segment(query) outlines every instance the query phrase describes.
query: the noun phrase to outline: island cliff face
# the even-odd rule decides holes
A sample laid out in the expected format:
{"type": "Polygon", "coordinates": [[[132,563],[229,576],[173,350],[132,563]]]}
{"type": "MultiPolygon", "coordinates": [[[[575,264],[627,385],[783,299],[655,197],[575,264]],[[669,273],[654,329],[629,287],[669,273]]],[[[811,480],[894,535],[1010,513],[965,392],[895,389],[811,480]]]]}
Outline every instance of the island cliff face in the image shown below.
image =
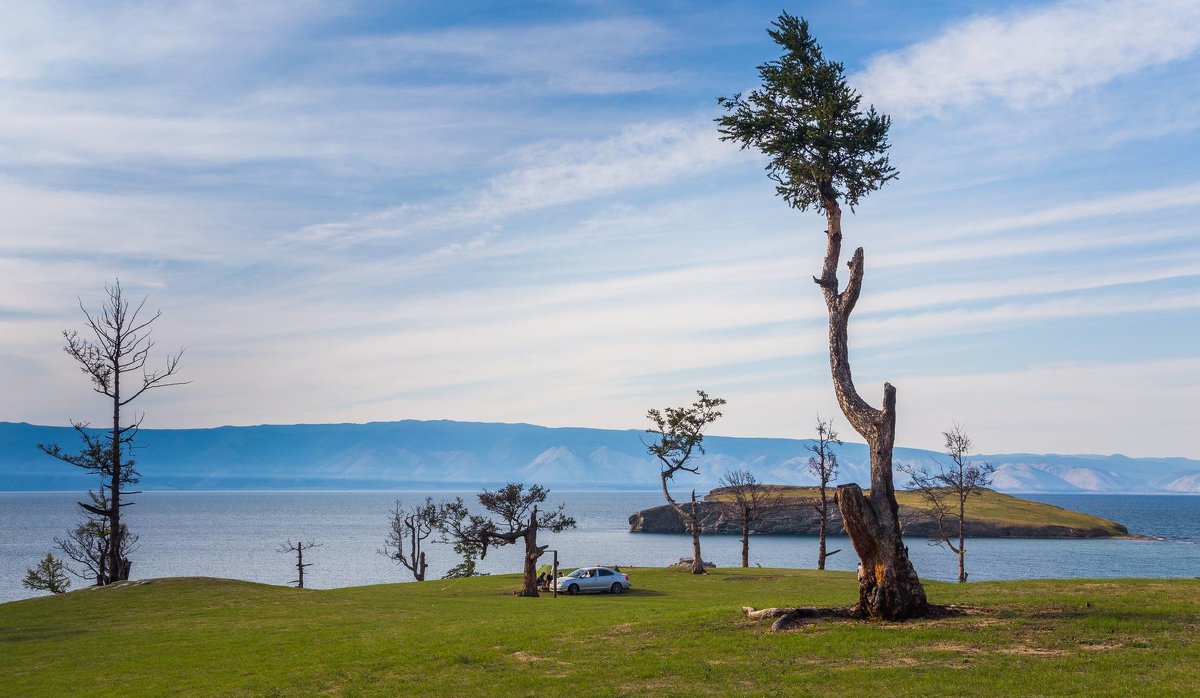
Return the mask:
{"type": "MultiPolygon", "coordinates": [[[[965,529],[967,537],[1010,538],[1099,538],[1129,536],[1127,527],[1115,522],[1050,505],[988,491],[968,511],[965,529]]],[[[791,492],[777,508],[764,511],[760,520],[752,524],[750,532],[762,535],[818,535],[819,520],[813,488],[786,488],[791,492]]],[[[914,492],[897,492],[904,535],[912,537],[930,537],[937,535],[937,522],[914,492]]],[[[720,505],[723,489],[715,489],[698,503],[702,532],[709,534],[741,534],[741,523],[720,505]]],[[[636,512],[629,517],[630,532],[659,533],[687,533],[683,523],[672,509],[664,505],[636,512]]],[[[829,506],[829,531],[833,535],[843,535],[842,521],[836,506],[829,506]]]]}

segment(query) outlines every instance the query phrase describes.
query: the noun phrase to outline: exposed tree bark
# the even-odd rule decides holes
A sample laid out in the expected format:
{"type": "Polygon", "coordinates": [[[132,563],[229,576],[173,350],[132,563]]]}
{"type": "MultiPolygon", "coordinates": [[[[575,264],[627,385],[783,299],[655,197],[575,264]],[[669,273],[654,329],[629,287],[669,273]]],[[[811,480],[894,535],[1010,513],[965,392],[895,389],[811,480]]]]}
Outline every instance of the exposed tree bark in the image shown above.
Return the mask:
{"type": "Polygon", "coordinates": [[[539,596],[537,581],[537,562],[548,548],[548,545],[537,545],[536,533],[538,526],[538,508],[535,506],[530,514],[529,522],[523,539],[525,547],[523,571],[522,588],[516,595],[524,597],[535,597],[539,596]]]}
{"type": "Polygon", "coordinates": [[[753,620],[776,618],[771,628],[771,632],[779,632],[799,626],[815,620],[835,618],[847,619],[855,617],[851,609],[822,607],[780,607],[757,610],[748,606],[743,606],[742,610],[746,617],[753,620]]]}
{"type": "Polygon", "coordinates": [[[847,531],[862,561],[863,573],[856,612],[864,617],[893,619],[925,614],[926,598],[903,545],[893,488],[892,455],[895,433],[895,388],[885,383],[883,405],[876,410],[858,395],[853,383],[848,354],[848,322],[862,289],[864,252],[859,247],[849,260],[849,280],[840,291],[837,276],[842,240],[840,200],[853,209],[862,198],[898,176],[887,156],[890,119],[873,108],[861,109],[862,98],[847,81],[842,64],[825,58],[805,20],[783,12],[768,33],[783,52],[778,59],[759,65],[762,88],[717,101],[728,113],[717,119],[723,138],[760,150],[770,158],[766,170],[779,195],[791,206],[803,210],[815,208],[826,216],[827,247],[820,276],[813,278],[822,291],[829,315],[830,366],[836,397],[851,426],[868,442],[871,452],[871,492],[868,500],[857,486],[840,486],[838,500],[847,531]]]}
{"type": "Polygon", "coordinates": [[[872,408],[858,393],[854,385],[848,355],[848,321],[860,294],[863,276],[863,249],[856,249],[849,263],[849,278],[844,290],[838,291],[837,266],[842,251],[841,211],[834,194],[825,191],[822,203],[827,219],[827,246],[821,277],[813,279],[821,288],[828,311],[831,374],[838,403],[850,424],[866,441],[870,448],[871,488],[868,498],[856,484],[838,486],[837,501],[846,530],[861,560],[859,600],[853,611],[859,616],[874,619],[896,620],[923,615],[927,608],[926,595],[903,543],[894,488],[892,459],[895,435],[896,389],[885,382],[882,409],[872,408]]]}

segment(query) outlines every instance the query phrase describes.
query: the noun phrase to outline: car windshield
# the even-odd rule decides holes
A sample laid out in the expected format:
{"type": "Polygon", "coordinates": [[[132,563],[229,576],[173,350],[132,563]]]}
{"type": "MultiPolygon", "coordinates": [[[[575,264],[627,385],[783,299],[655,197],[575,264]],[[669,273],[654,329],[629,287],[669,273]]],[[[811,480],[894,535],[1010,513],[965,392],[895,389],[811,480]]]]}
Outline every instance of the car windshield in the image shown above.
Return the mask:
{"type": "Polygon", "coordinates": [[[586,576],[587,570],[583,569],[579,569],[572,572],[566,576],[573,578],[580,578],[586,576]]]}

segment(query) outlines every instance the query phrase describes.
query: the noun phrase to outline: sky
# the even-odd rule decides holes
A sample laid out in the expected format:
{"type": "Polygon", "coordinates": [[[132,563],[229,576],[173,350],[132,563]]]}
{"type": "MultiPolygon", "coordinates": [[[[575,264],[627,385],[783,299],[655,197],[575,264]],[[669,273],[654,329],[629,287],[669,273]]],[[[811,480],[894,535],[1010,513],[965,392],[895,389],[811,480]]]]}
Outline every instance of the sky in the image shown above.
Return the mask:
{"type": "MultiPolygon", "coordinates": [[[[791,209],[775,195],[759,154],[718,140],[716,98],[756,88],[758,65],[779,55],[766,33],[780,3],[582,2],[471,3],[161,2],[64,3],[0,1],[0,331],[0,420],[51,424],[104,419],[106,406],[62,350],[62,330],[82,328],[80,305],[95,310],[113,278],[162,315],[155,328],[158,358],[185,346],[182,386],[149,393],[136,403],[148,427],[450,419],[640,429],[647,409],[690,402],[698,388],[729,400],[714,434],[809,438],[818,414],[836,417],[845,438],[857,441],[837,410],[828,371],[825,307],[814,283],[824,245],[821,215],[791,209]]],[[[845,245],[866,248],[865,288],[851,322],[851,359],[859,391],[877,405],[884,380],[898,386],[898,445],[938,449],[953,422],[964,426],[979,452],[1102,453],[1200,458],[1200,118],[1200,5],[1193,0],[901,3],[866,0],[791,4],[867,102],[893,117],[891,159],[901,176],[844,216],[845,245]]]]}

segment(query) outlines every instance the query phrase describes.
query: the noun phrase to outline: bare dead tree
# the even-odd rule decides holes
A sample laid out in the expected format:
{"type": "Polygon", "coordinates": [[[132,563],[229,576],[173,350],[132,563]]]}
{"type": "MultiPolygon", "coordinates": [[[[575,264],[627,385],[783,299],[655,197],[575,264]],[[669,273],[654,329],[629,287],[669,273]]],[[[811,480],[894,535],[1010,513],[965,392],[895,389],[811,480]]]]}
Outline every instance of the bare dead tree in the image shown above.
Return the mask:
{"type": "Polygon", "coordinates": [[[967,458],[973,443],[960,424],[954,423],[951,430],[943,433],[945,440],[945,450],[952,460],[949,465],[939,464],[938,471],[931,471],[925,466],[918,468],[912,465],[899,466],[900,470],[909,474],[914,488],[918,490],[929,505],[938,525],[938,532],[931,540],[934,544],[947,546],[958,558],[958,583],[966,583],[968,575],[965,570],[965,510],[968,499],[981,494],[991,483],[995,470],[994,466],[985,462],[968,461],[967,458]],[[957,545],[953,540],[956,533],[957,545]]]}
{"type": "Polygon", "coordinates": [[[384,547],[377,552],[397,562],[410,571],[418,582],[425,580],[427,566],[424,546],[425,542],[439,526],[445,507],[445,502],[435,503],[431,497],[427,497],[424,502],[405,509],[398,499],[389,517],[390,529],[384,543],[384,547]]]}
{"type": "Polygon", "coordinates": [[[107,298],[100,311],[93,315],[80,303],[90,337],[85,337],[74,331],[64,330],[65,351],[89,378],[95,392],[105,396],[111,402],[112,420],[111,432],[101,437],[92,435],[87,429],[87,423],[72,422],[84,442],[84,450],[77,454],[66,453],[58,444],[38,446],[47,454],[101,476],[108,487],[108,502],[105,508],[80,502],[83,509],[108,519],[111,542],[108,547],[106,583],[128,578],[128,569],[121,558],[123,529],[120,509],[133,503],[122,501],[124,485],[136,483],[139,478],[134,461],[126,457],[133,446],[142,416],[123,424],[122,411],[146,391],[187,383],[170,380],[177,374],[183,351],[168,356],[162,368],[153,370],[147,368],[150,353],[155,345],[151,338],[153,324],[161,315],[160,310],[147,317],[142,314],[148,296],[134,307],[124,295],[120,282],[105,286],[107,298]],[[132,385],[122,381],[132,373],[132,385]]]}
{"type": "Polygon", "coordinates": [[[538,533],[543,530],[556,533],[575,526],[575,520],[566,515],[562,504],[555,510],[540,513],[538,505],[545,501],[550,491],[535,483],[526,490],[523,483],[510,483],[496,491],[484,490],[478,497],[481,506],[499,519],[471,514],[460,498],[446,504],[441,522],[444,540],[455,544],[456,549],[471,554],[478,550],[480,560],[485,558],[489,547],[498,547],[524,541],[522,588],[516,594],[523,597],[537,597],[537,561],[550,546],[538,544],[538,533]]]}
{"type": "Polygon", "coordinates": [[[657,441],[649,444],[643,442],[647,449],[660,463],[660,478],[664,498],[687,528],[691,536],[693,549],[692,574],[705,574],[700,545],[701,524],[699,520],[698,505],[695,490],[691,492],[690,507],[686,510],[672,497],[667,484],[678,472],[699,473],[698,467],[691,463],[695,455],[705,453],[702,443],[704,429],[723,415],[717,408],[727,403],[723,398],[710,398],[704,390],[697,390],[698,399],[690,406],[668,407],[661,411],[654,409],[648,410],[647,417],[654,427],[645,431],[657,437],[657,441]]]}
{"type": "Polygon", "coordinates": [[[296,584],[298,588],[304,588],[304,569],[314,563],[304,563],[303,558],[304,551],[323,546],[323,544],[318,544],[313,541],[303,542],[299,540],[294,544],[289,540],[277,547],[276,552],[285,553],[295,552],[297,556],[296,567],[298,571],[298,576],[297,580],[293,580],[288,584],[296,584]]]}
{"type": "Polygon", "coordinates": [[[819,500],[815,507],[819,516],[819,529],[818,570],[825,570],[827,557],[841,551],[827,552],[828,499],[827,486],[837,477],[838,469],[837,454],[831,449],[834,444],[839,446],[843,444],[834,428],[832,419],[824,420],[818,414],[817,421],[817,439],[805,447],[814,454],[808,460],[809,471],[819,480],[819,500]]]}
{"type": "MultiPolygon", "coordinates": [[[[96,586],[103,586],[113,581],[108,576],[109,549],[113,541],[110,531],[110,520],[93,512],[107,510],[109,504],[103,483],[98,491],[87,491],[93,505],[90,509],[81,508],[81,520],[63,537],[54,539],[55,545],[64,555],[80,567],[75,567],[68,564],[66,569],[74,576],[91,581],[96,586]]],[[[126,523],[122,522],[122,533],[119,539],[121,547],[120,553],[123,580],[128,578],[131,566],[129,555],[137,549],[138,536],[130,532],[126,523]]]]}
{"type": "Polygon", "coordinates": [[[871,108],[861,110],[861,96],[847,82],[842,64],[826,59],[804,20],[783,12],[767,32],[782,50],[780,58],[758,66],[762,88],[717,101],[729,113],[717,119],[722,139],[739,141],[743,148],[753,147],[768,155],[767,174],[776,184],[776,191],[790,206],[803,210],[814,208],[826,217],[826,250],[820,276],[813,279],[821,290],[828,310],[830,362],[834,391],[845,417],[870,446],[871,482],[869,498],[856,483],[839,486],[836,499],[847,532],[862,562],[858,602],[853,613],[864,618],[894,620],[925,615],[928,609],[926,595],[903,542],[894,490],[892,458],[896,423],[896,389],[885,382],[881,408],[872,407],[859,394],[854,385],[848,355],[848,322],[863,287],[864,255],[860,246],[849,260],[849,278],[844,289],[840,289],[837,274],[842,245],[841,206],[843,202],[853,210],[862,198],[898,176],[887,157],[890,119],[871,108]]]}
{"type": "Polygon", "coordinates": [[[752,526],[756,522],[761,521],[765,513],[780,506],[782,499],[782,492],[777,488],[758,482],[754,475],[746,470],[727,471],[722,477],[720,483],[725,490],[724,496],[718,499],[718,506],[729,516],[740,524],[741,532],[741,567],[749,568],[749,538],[752,526]]]}

